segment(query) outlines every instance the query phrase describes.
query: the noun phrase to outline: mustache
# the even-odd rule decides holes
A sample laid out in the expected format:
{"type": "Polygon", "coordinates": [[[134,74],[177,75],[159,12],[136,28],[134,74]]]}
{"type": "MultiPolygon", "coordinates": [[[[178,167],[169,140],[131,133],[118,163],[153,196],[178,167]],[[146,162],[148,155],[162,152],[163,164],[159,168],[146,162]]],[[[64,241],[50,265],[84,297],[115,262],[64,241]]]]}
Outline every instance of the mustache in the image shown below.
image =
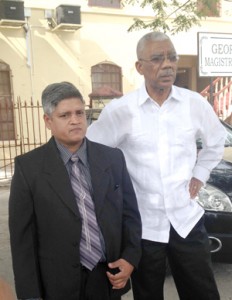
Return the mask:
{"type": "Polygon", "coordinates": [[[165,69],[167,70],[163,70],[161,74],[161,76],[174,76],[175,74],[175,72],[171,69],[165,69]]]}

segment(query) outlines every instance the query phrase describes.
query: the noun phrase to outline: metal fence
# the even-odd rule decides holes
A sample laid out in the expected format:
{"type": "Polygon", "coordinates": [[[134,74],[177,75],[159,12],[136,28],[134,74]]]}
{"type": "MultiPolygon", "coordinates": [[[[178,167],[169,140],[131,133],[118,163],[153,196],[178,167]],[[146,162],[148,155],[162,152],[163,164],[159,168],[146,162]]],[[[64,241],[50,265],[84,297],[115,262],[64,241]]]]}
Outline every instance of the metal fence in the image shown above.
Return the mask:
{"type": "Polygon", "coordinates": [[[207,99],[212,105],[215,111],[219,118],[224,119],[230,115],[232,111],[232,77],[217,77],[212,83],[212,84],[207,86],[201,93],[201,95],[207,99]]]}
{"type": "Polygon", "coordinates": [[[12,177],[14,166],[14,160],[15,156],[25,153],[43,144],[49,139],[51,135],[49,130],[47,130],[43,121],[43,112],[42,107],[39,102],[33,103],[33,101],[28,102],[24,102],[19,98],[15,101],[1,98],[0,107],[0,146],[0,179],[7,179],[12,177]]]}

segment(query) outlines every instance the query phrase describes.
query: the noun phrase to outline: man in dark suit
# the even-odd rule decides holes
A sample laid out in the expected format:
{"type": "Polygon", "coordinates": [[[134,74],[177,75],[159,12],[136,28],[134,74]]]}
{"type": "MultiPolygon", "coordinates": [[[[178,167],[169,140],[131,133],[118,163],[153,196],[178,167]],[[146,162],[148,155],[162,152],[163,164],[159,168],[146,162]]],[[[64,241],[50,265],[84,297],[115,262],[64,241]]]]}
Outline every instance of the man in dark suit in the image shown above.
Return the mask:
{"type": "Polygon", "coordinates": [[[128,290],[128,280],[133,270],[138,264],[140,257],[141,222],[134,191],[121,150],[108,147],[90,141],[85,137],[87,126],[84,101],[78,89],[70,83],[64,82],[48,85],[42,93],[45,125],[51,130],[53,136],[47,144],[15,158],[15,172],[12,180],[9,204],[9,219],[10,237],[17,298],[22,299],[68,300],[107,300],[119,297],[128,290]],[[91,246],[92,229],[89,223],[87,208],[81,204],[86,205],[87,193],[94,209],[94,217],[96,221],[95,236],[99,243],[98,250],[100,254],[94,267],[86,266],[82,258],[89,250],[92,257],[86,259],[91,259],[96,256],[94,252],[95,246],[91,246]],[[84,177],[85,186],[72,173],[73,167],[76,162],[71,161],[74,156],[78,158],[79,164],[78,168],[80,176],[84,177]],[[77,188],[82,188],[83,193],[76,191],[73,180],[77,182],[77,188]]]}

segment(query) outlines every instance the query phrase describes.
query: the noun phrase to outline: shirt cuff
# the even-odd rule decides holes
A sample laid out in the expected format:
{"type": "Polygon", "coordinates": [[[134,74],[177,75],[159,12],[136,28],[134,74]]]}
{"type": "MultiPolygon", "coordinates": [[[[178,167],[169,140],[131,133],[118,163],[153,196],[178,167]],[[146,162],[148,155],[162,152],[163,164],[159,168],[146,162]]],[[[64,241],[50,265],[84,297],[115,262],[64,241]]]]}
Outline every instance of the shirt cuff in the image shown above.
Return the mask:
{"type": "Polygon", "coordinates": [[[203,167],[199,166],[195,166],[194,170],[193,171],[193,177],[197,178],[199,180],[205,184],[207,180],[208,180],[210,175],[210,171],[207,169],[203,167]]]}

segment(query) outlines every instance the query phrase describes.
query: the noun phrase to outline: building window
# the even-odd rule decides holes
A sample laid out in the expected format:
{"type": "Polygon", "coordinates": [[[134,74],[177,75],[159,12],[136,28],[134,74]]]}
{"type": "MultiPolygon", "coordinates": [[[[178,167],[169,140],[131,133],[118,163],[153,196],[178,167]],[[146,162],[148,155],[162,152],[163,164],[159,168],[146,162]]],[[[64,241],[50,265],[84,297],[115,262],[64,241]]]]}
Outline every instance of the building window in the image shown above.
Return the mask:
{"type": "Polygon", "coordinates": [[[204,15],[202,16],[209,17],[219,17],[220,15],[221,5],[220,0],[215,0],[207,1],[207,5],[205,4],[205,0],[198,0],[197,3],[197,7],[199,11],[204,15]]]}
{"type": "Polygon", "coordinates": [[[3,62],[1,60],[0,62],[0,140],[3,141],[15,139],[14,123],[13,110],[12,96],[11,91],[10,70],[9,66],[3,62]]]}
{"type": "Polygon", "coordinates": [[[92,88],[92,90],[95,90],[103,86],[108,86],[117,91],[122,92],[122,75],[121,68],[118,66],[114,64],[108,62],[104,62],[102,63],[101,63],[91,67],[92,88]]]}
{"type": "Polygon", "coordinates": [[[110,8],[120,8],[121,6],[120,4],[121,0],[88,0],[88,5],[90,6],[94,6],[110,8]]]}
{"type": "Polygon", "coordinates": [[[100,108],[105,106],[111,99],[120,97],[123,95],[122,90],[122,77],[121,68],[116,65],[108,62],[104,62],[91,67],[91,71],[92,85],[92,91],[89,95],[90,101],[90,108],[100,108]]]}

